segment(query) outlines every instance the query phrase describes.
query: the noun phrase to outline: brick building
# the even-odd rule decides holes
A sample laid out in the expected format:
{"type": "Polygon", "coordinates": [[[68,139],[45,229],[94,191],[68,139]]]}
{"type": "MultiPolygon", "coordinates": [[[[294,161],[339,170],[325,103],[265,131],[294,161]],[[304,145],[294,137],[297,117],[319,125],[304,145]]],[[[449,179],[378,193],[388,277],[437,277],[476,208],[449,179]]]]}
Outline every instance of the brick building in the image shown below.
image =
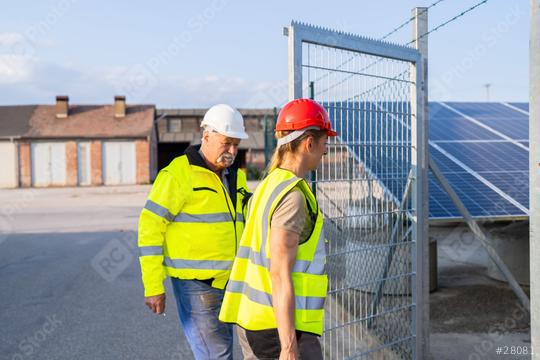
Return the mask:
{"type": "Polygon", "coordinates": [[[5,159],[6,169],[0,177],[0,187],[27,187],[144,184],[152,181],[156,174],[157,164],[157,140],[154,122],[156,108],[152,105],[127,105],[124,97],[118,95],[110,105],[70,105],[68,96],[57,96],[55,105],[10,106],[0,106],[0,152],[5,159]]]}

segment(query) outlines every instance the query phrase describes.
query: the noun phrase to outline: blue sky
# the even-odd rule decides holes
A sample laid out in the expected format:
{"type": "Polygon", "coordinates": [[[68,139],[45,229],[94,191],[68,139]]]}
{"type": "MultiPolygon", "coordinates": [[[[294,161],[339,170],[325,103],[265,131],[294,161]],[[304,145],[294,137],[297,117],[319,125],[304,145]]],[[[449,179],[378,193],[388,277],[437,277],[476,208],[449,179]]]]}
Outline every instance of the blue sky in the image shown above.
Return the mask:
{"type": "MultiPolygon", "coordinates": [[[[280,105],[287,97],[287,41],[281,30],[293,19],[375,38],[379,38],[410,17],[410,10],[416,6],[427,6],[435,0],[321,1],[270,1],[265,2],[224,0],[201,1],[121,1],[43,0],[10,2],[4,5],[0,18],[0,104],[52,104],[56,94],[68,94],[72,103],[98,104],[111,102],[114,95],[125,94],[128,102],[151,103],[161,107],[203,107],[219,102],[226,102],[239,107],[280,105]]],[[[527,101],[529,0],[491,0],[479,8],[432,34],[429,41],[430,100],[486,101],[485,83],[491,83],[490,97],[491,101],[527,101]]],[[[430,10],[430,29],[474,4],[479,0],[445,0],[430,10]]],[[[387,40],[399,43],[409,42],[412,30],[407,26],[387,40]]]]}

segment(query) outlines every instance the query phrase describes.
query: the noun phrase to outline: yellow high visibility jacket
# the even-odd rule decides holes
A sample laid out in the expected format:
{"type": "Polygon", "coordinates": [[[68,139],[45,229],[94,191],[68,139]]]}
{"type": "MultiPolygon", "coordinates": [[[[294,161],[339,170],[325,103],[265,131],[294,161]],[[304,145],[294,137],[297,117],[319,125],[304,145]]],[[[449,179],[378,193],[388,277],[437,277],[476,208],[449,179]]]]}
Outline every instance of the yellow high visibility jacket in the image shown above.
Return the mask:
{"type": "Polygon", "coordinates": [[[212,280],[212,286],[223,289],[228,279],[238,245],[244,226],[243,201],[248,189],[244,172],[239,169],[230,167],[227,177],[230,189],[234,189],[230,195],[219,177],[207,167],[197,148],[193,146],[187,149],[185,155],[176,158],[158,174],[140,217],[138,234],[139,258],[146,297],[164,293],[163,279],[167,276],[186,279],[212,280]]]}
{"type": "Polygon", "coordinates": [[[321,335],[323,331],[324,305],[328,282],[325,270],[326,255],[323,225],[323,218],[313,194],[304,180],[295,176],[292,172],[278,168],[271,172],[254,193],[249,207],[246,225],[228,282],[219,318],[223,322],[235,323],[248,330],[276,329],[277,325],[272,305],[272,286],[270,272],[270,227],[272,214],[282,198],[295,186],[299,187],[305,196],[311,212],[316,216],[314,228],[308,240],[299,245],[295,264],[292,273],[292,279],[295,297],[295,328],[299,330],[321,335]]]}

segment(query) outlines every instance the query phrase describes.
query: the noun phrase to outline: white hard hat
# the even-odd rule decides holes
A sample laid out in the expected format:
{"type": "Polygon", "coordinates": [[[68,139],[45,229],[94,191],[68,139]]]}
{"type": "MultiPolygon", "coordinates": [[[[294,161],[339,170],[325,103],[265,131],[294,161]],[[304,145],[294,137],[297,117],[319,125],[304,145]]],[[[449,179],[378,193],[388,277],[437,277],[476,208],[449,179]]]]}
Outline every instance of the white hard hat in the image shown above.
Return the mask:
{"type": "Polygon", "coordinates": [[[229,105],[223,104],[218,104],[211,107],[205,114],[201,123],[201,127],[207,126],[221,134],[232,138],[243,139],[247,139],[248,135],[245,131],[243,118],[239,111],[229,105]]]}

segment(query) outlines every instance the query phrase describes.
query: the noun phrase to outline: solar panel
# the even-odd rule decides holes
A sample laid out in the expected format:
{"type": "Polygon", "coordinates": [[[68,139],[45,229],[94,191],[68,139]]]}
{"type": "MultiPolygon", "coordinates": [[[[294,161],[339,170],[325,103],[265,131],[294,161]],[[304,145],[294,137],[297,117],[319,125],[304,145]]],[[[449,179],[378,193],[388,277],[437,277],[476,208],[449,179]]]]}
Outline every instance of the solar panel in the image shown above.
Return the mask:
{"type": "Polygon", "coordinates": [[[498,103],[458,103],[448,102],[447,105],[471,117],[490,128],[503,134],[513,139],[523,140],[529,138],[528,129],[528,115],[522,112],[517,111],[509,106],[498,103]]]}
{"type": "MultiPolygon", "coordinates": [[[[529,204],[528,193],[528,103],[488,103],[430,102],[429,107],[429,132],[430,154],[474,218],[501,218],[508,219],[527,216],[529,204]]],[[[409,103],[375,102],[342,102],[338,103],[324,103],[337,130],[343,140],[356,144],[349,149],[399,202],[405,186],[407,174],[396,174],[394,169],[407,168],[402,163],[410,160],[400,145],[410,142],[410,131],[404,127],[399,115],[389,116],[387,109],[399,114],[402,108],[405,115],[410,113],[409,103]],[[386,140],[376,138],[375,134],[387,133],[386,140]]],[[[430,219],[458,219],[462,216],[431,173],[429,173],[430,212],[430,219]]]]}
{"type": "Polygon", "coordinates": [[[458,114],[449,110],[438,103],[429,103],[429,115],[430,119],[429,124],[429,136],[430,140],[483,140],[498,139],[497,135],[472,123],[458,114]]]}
{"type": "Polygon", "coordinates": [[[529,104],[527,103],[509,103],[509,104],[518,108],[524,111],[529,112],[529,104]]]}
{"type": "Polygon", "coordinates": [[[457,159],[468,167],[477,172],[488,171],[498,171],[502,172],[517,171],[528,171],[528,152],[518,147],[512,143],[506,142],[468,143],[438,143],[437,145],[444,151],[457,159]]]}
{"type": "Polygon", "coordinates": [[[488,172],[480,174],[486,179],[523,205],[527,208],[529,208],[529,171],[517,171],[513,172],[488,172]]]}
{"type": "MultiPolygon", "coordinates": [[[[472,175],[466,172],[444,174],[446,178],[449,181],[462,202],[473,216],[479,218],[485,218],[506,217],[510,214],[520,215],[524,215],[522,211],[504,198],[472,175]]],[[[461,216],[447,195],[438,184],[438,182],[432,177],[430,181],[430,218],[440,218],[451,219],[461,216]]]]}
{"type": "MultiPolygon", "coordinates": [[[[480,218],[512,218],[526,216],[529,204],[528,193],[528,120],[524,104],[480,103],[448,103],[429,103],[430,125],[430,154],[473,217],[480,218]]],[[[448,219],[461,218],[460,214],[434,178],[430,173],[430,219],[448,219]]]]}

